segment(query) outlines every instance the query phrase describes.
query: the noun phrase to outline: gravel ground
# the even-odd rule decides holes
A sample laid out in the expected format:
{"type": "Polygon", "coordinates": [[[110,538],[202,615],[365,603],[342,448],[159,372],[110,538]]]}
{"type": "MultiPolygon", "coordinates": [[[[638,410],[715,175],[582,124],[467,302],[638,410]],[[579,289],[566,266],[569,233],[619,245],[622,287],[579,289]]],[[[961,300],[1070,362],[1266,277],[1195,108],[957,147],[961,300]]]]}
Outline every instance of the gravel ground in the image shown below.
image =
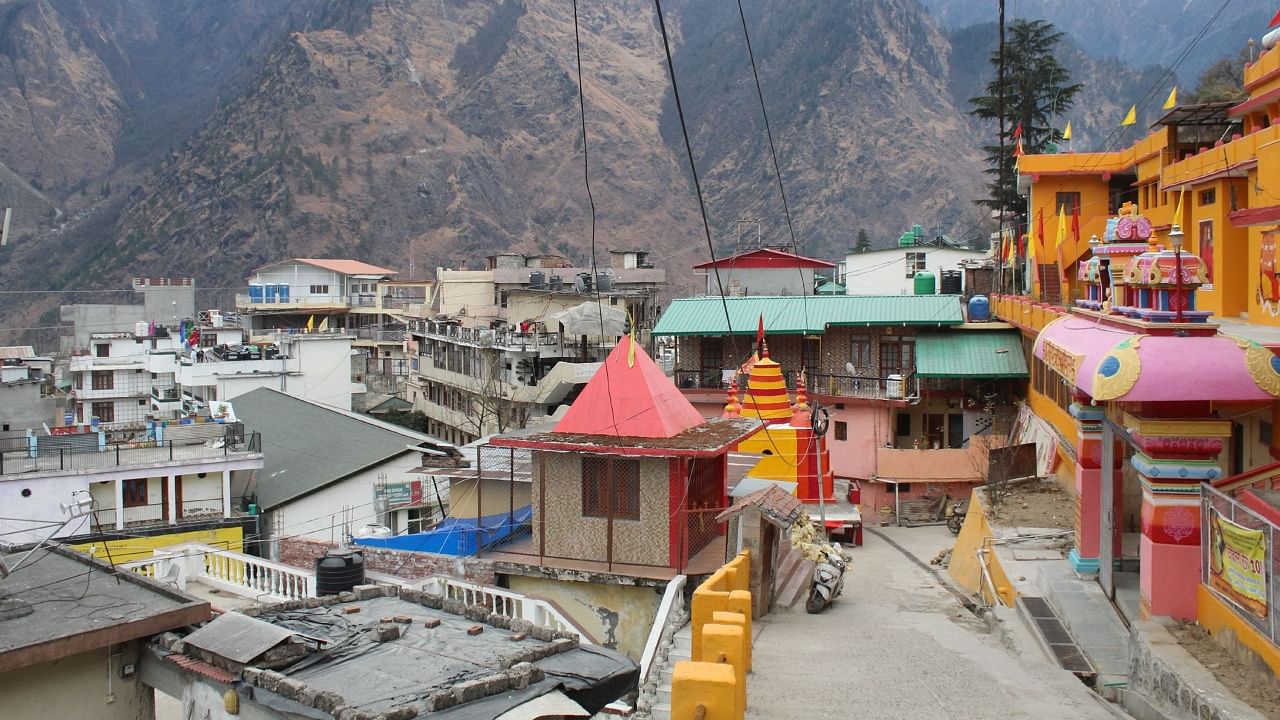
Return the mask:
{"type": "MultiPolygon", "coordinates": [[[[1108,720],[1118,715],[1072,675],[1051,664],[1036,647],[1015,637],[1016,651],[988,632],[986,624],[962,608],[939,580],[875,534],[867,533],[864,547],[852,549],[853,567],[843,597],[820,615],[807,615],[802,608],[773,614],[759,621],[753,653],[753,672],[748,679],[748,718],[849,718],[868,719],[929,718],[1009,720],[1015,718],[1039,719],[1108,720]]],[[[921,554],[945,541],[934,528],[889,528],[876,529],[926,562],[934,553],[921,554]]],[[[1011,635],[1026,631],[1011,627],[1011,635]]]]}

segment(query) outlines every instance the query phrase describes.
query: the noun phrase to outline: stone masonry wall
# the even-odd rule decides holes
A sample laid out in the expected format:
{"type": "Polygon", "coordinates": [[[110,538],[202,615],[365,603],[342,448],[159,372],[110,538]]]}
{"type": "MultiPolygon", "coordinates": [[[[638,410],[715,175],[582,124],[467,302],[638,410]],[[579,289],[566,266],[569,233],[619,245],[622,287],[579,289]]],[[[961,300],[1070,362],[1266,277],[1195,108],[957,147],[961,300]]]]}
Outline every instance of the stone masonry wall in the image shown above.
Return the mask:
{"type": "MultiPolygon", "coordinates": [[[[487,585],[496,585],[492,562],[480,558],[452,556],[418,552],[409,552],[376,548],[362,548],[366,569],[412,580],[437,575],[442,575],[487,585]]],[[[285,538],[279,542],[279,562],[296,567],[314,570],[316,560],[333,546],[329,544],[294,538],[285,538]]]]}
{"type": "Polygon", "coordinates": [[[1165,620],[1134,622],[1130,637],[1130,656],[1129,691],[1136,693],[1161,712],[1207,720],[1263,720],[1261,714],[1238,700],[1183,648],[1165,627],[1165,620]]]}

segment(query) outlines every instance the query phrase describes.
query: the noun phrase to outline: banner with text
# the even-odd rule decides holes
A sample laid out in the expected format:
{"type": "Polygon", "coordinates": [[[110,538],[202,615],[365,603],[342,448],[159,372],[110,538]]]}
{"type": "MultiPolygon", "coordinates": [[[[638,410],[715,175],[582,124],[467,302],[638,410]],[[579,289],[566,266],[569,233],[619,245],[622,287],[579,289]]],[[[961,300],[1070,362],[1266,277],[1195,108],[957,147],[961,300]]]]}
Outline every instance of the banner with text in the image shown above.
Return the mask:
{"type": "Polygon", "coordinates": [[[1268,545],[1265,531],[1250,529],[1227,520],[1215,508],[1210,511],[1209,545],[1209,582],[1212,587],[1249,612],[1261,618],[1268,617],[1267,580],[1266,576],[1268,545]]]}

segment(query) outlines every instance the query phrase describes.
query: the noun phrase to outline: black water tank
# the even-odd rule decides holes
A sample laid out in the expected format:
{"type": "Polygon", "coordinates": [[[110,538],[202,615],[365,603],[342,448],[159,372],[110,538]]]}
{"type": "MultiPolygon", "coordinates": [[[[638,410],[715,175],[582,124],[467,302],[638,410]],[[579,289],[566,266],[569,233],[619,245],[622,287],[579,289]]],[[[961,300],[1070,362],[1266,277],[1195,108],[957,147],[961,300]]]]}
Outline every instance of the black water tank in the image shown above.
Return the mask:
{"type": "Polygon", "coordinates": [[[331,596],[351,590],[354,586],[363,584],[365,579],[363,554],[349,549],[332,549],[316,561],[316,595],[320,597],[331,596]]]}
{"type": "Polygon", "coordinates": [[[956,270],[945,270],[941,272],[941,294],[958,295],[962,293],[962,276],[960,271],[956,270]]]}

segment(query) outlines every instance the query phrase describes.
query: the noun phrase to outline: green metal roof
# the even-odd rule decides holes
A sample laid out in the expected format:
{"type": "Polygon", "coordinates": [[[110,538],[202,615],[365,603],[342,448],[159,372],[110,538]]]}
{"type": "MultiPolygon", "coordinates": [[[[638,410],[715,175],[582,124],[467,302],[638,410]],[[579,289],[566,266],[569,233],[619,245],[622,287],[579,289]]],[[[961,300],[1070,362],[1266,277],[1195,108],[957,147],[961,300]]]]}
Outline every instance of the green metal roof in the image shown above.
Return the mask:
{"type": "Polygon", "coordinates": [[[931,295],[828,295],[824,296],[762,296],[681,298],[672,301],[653,330],[653,335],[662,336],[755,335],[759,319],[763,317],[767,334],[790,334],[823,333],[828,327],[893,325],[928,326],[949,326],[963,323],[960,300],[955,296],[931,295]],[[726,304],[729,322],[726,327],[726,304]]]}
{"type": "Polygon", "coordinates": [[[942,333],[918,334],[916,341],[916,375],[923,377],[960,378],[1026,378],[1029,374],[1019,333],[976,330],[961,330],[942,333]]]}
{"type": "Polygon", "coordinates": [[[815,293],[825,295],[846,294],[846,289],[844,285],[829,281],[820,285],[816,288],[815,293]]]}

